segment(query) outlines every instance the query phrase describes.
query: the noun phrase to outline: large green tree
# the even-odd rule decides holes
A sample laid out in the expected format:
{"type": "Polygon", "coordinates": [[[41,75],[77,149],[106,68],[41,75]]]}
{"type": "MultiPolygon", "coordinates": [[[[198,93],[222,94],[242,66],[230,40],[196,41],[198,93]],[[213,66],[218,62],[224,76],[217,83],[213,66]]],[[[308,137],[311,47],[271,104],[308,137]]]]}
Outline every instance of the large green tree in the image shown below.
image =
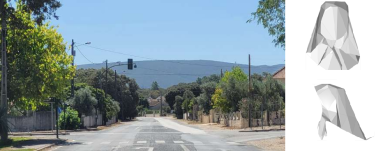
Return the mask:
{"type": "Polygon", "coordinates": [[[175,102],[174,106],[176,117],[179,119],[183,119],[183,112],[184,114],[182,107],[183,99],[184,98],[178,95],[175,97],[175,101],[173,102],[175,102]]]}
{"type": "Polygon", "coordinates": [[[80,118],[82,114],[88,115],[92,115],[93,114],[93,110],[94,108],[97,104],[98,103],[96,98],[92,95],[92,91],[87,88],[82,88],[78,90],[77,90],[74,98],[70,99],[69,103],[74,109],[78,111],[79,115],[80,118]]]}
{"type": "Polygon", "coordinates": [[[159,86],[157,82],[158,81],[153,81],[151,86],[151,90],[159,90],[159,86]]]}
{"type": "Polygon", "coordinates": [[[33,21],[30,13],[24,11],[25,5],[18,4],[18,7],[14,14],[15,19],[19,21],[19,25],[17,26],[8,25],[7,43],[8,77],[8,97],[11,104],[26,108],[30,106],[34,109],[37,104],[41,104],[42,101],[50,97],[64,98],[66,96],[63,92],[64,88],[69,84],[69,80],[73,77],[74,73],[75,67],[71,66],[72,56],[68,55],[65,50],[66,46],[62,36],[58,33],[56,28],[46,23],[40,26],[33,21]],[[22,28],[18,27],[20,26],[25,26],[22,28]]]}
{"type": "Polygon", "coordinates": [[[176,96],[181,96],[183,97],[184,92],[187,90],[191,91],[194,95],[196,97],[200,95],[201,91],[199,84],[195,82],[191,83],[180,83],[177,85],[172,86],[166,89],[165,97],[167,102],[172,110],[174,107],[176,96]]]}
{"type": "Polygon", "coordinates": [[[240,67],[236,66],[237,67],[233,67],[231,71],[226,71],[220,82],[217,86],[215,94],[212,97],[214,103],[214,107],[220,109],[224,112],[234,112],[239,110],[239,103],[242,99],[246,97],[248,93],[248,86],[247,88],[248,79],[247,75],[244,73],[240,67]]]}
{"type": "Polygon", "coordinates": [[[209,112],[212,108],[213,105],[211,100],[216,88],[217,84],[216,82],[212,81],[210,82],[208,82],[204,83],[200,86],[202,91],[202,94],[199,96],[198,101],[198,102],[200,106],[203,110],[204,113],[209,114],[209,112]]]}
{"type": "Polygon", "coordinates": [[[257,10],[250,14],[254,17],[246,22],[251,22],[255,20],[258,24],[263,24],[264,28],[268,29],[268,33],[276,38],[273,41],[274,44],[275,42],[275,46],[279,46],[283,48],[284,50],[285,46],[285,0],[259,0],[257,10]]]}
{"type": "MultiPolygon", "coordinates": [[[[38,66],[41,71],[44,70],[57,73],[59,74],[49,75],[43,73],[39,74],[39,71],[29,71],[38,73],[27,73],[21,77],[26,77],[26,75],[40,76],[47,79],[39,81],[39,78],[37,81],[29,79],[31,83],[35,83],[31,89],[35,89],[35,93],[27,92],[22,95],[10,94],[9,100],[23,101],[22,105],[29,103],[33,106],[43,98],[49,95],[45,96],[48,92],[57,97],[60,95],[58,87],[63,87],[63,81],[70,77],[66,76],[69,72],[65,69],[69,69],[67,61],[62,60],[61,53],[65,47],[62,41],[62,37],[51,27],[47,30],[48,24],[41,26],[44,20],[48,18],[52,15],[56,17],[54,12],[62,5],[58,0],[18,0],[16,12],[14,8],[7,4],[8,0],[1,0],[0,7],[2,29],[5,33],[5,28],[7,28],[15,34],[13,37],[9,34],[1,34],[2,37],[6,36],[7,44],[7,60],[11,57],[17,58],[17,53],[11,54],[15,51],[19,51],[26,52],[30,51],[35,52],[35,56],[23,55],[18,56],[23,58],[30,57],[34,60],[41,53],[48,52],[45,54],[49,54],[53,53],[58,55],[54,56],[51,56],[53,61],[46,61],[48,55],[42,57],[44,61],[38,61],[38,66]],[[52,66],[54,63],[56,68],[60,70],[51,69],[53,70],[48,70],[46,66],[52,66]],[[8,47],[13,39],[15,43],[12,47],[8,47]],[[31,24],[32,21],[31,16],[35,17],[35,22],[31,24]],[[18,43],[19,41],[25,39],[25,42],[18,43]],[[46,38],[50,39],[47,41],[44,39],[46,38]],[[47,84],[47,82],[51,82],[51,84],[47,84]],[[61,78],[56,76],[61,75],[61,78]],[[58,67],[62,68],[63,70],[59,69],[58,67]],[[57,46],[61,48],[59,50],[57,46]]],[[[11,86],[12,82],[20,82],[18,78],[13,77],[12,73],[8,73],[9,71],[7,71],[7,81],[9,80],[10,85],[9,92],[13,92],[12,89],[18,89],[11,86]],[[14,81],[10,80],[14,78],[14,81]]],[[[2,131],[0,140],[5,141],[9,138],[7,132],[2,131]]],[[[29,65],[37,63],[28,58],[29,59],[24,59],[29,65]]],[[[20,62],[23,59],[13,62],[20,66],[27,63],[20,62]]],[[[11,64],[7,64],[8,69],[13,69],[11,64]]],[[[25,86],[20,89],[25,89],[29,83],[23,83],[25,86]]],[[[7,104],[8,100],[2,100],[2,104],[7,104]]],[[[5,41],[1,41],[2,45],[5,41]]]]}
{"type": "Polygon", "coordinates": [[[112,99],[118,102],[120,107],[120,111],[118,113],[118,118],[122,118],[122,112],[124,117],[124,119],[137,117],[137,111],[136,109],[138,105],[139,101],[139,92],[138,94],[139,87],[135,80],[131,78],[121,75],[116,77],[116,83],[115,80],[115,74],[113,70],[109,69],[107,73],[107,83],[106,80],[106,70],[102,68],[102,69],[98,70],[94,69],[80,69],[76,71],[77,78],[76,82],[83,82],[96,88],[102,88],[106,93],[112,97],[112,99]]]}

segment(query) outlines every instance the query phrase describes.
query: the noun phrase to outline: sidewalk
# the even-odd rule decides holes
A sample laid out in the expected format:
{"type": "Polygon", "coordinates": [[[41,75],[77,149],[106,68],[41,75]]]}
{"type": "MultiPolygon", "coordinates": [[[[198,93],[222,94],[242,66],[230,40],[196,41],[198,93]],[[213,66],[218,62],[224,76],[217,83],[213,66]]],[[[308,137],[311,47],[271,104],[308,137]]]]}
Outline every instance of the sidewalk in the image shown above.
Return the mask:
{"type": "Polygon", "coordinates": [[[285,129],[285,125],[283,125],[282,124],[281,129],[279,125],[275,125],[259,127],[245,128],[244,129],[233,127],[228,127],[222,124],[214,123],[208,123],[206,124],[198,122],[181,119],[177,119],[172,117],[173,120],[179,122],[183,124],[195,126],[206,131],[221,130],[239,130],[239,132],[256,132],[275,131],[284,131],[285,129]]]}
{"type": "MultiPolygon", "coordinates": [[[[106,126],[101,126],[88,128],[82,129],[73,130],[69,130],[63,131],[65,130],[59,130],[59,135],[70,135],[71,132],[77,132],[94,131],[98,131],[107,129],[118,126],[125,123],[129,122],[131,121],[123,121],[125,122],[120,122],[116,123],[106,126]]],[[[56,135],[56,130],[51,131],[51,130],[47,131],[40,131],[22,132],[12,132],[8,134],[11,136],[27,136],[44,135],[56,135]]]]}

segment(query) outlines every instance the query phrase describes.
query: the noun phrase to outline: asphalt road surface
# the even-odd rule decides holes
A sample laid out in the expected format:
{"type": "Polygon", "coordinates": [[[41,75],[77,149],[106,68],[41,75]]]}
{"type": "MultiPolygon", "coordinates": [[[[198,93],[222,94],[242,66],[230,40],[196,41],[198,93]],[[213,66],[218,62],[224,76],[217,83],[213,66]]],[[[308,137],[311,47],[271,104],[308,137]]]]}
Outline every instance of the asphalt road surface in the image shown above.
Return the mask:
{"type": "Polygon", "coordinates": [[[229,130],[225,131],[204,131],[192,126],[184,125],[168,118],[139,117],[137,121],[126,123],[116,127],[100,131],[90,132],[76,132],[61,137],[69,139],[69,142],[53,148],[53,150],[60,151],[88,150],[121,151],[251,151],[258,150],[256,147],[244,144],[247,141],[280,136],[284,136],[284,131],[272,132],[241,132],[229,130]]]}

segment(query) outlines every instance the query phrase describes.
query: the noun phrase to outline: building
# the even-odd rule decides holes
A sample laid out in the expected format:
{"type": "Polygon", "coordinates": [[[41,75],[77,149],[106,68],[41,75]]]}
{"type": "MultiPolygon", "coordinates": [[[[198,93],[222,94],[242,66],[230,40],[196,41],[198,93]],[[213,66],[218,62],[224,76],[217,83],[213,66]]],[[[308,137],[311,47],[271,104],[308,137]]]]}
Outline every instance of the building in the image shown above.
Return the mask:
{"type": "MultiPolygon", "coordinates": [[[[157,97],[158,98],[154,99],[150,97],[148,98],[149,108],[151,110],[160,110],[161,103],[160,100],[161,100],[160,97],[161,96],[157,97]]],[[[162,105],[163,107],[167,107],[170,105],[166,102],[165,97],[162,97],[163,100],[162,105]]]]}
{"type": "Polygon", "coordinates": [[[283,68],[274,73],[273,76],[274,79],[278,80],[284,84],[285,84],[285,67],[283,67],[283,68]]]}

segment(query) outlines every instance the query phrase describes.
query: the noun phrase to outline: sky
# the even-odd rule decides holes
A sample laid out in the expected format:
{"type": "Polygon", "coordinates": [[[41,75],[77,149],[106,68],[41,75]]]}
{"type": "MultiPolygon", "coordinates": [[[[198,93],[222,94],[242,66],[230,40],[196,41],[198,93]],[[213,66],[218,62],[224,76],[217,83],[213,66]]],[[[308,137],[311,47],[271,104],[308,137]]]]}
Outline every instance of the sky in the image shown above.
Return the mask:
{"type": "Polygon", "coordinates": [[[247,0],[243,1],[235,0],[198,0],[194,1],[184,0],[81,0],[61,0],[63,6],[55,12],[59,16],[59,20],[51,19],[50,24],[58,27],[58,32],[62,34],[66,43],[70,46],[72,38],[79,46],[75,48],[76,54],[75,65],[95,63],[101,63],[106,59],[110,62],[126,61],[130,57],[136,61],[146,60],[210,60],[244,64],[248,64],[248,54],[251,54],[252,65],[272,65],[285,63],[285,50],[274,46],[273,39],[263,27],[254,22],[246,23],[251,17],[251,13],[257,9],[258,0],[247,0]],[[118,52],[116,53],[95,49],[97,48],[118,52]],[[80,45],[90,41],[91,45],[80,45]]]}

